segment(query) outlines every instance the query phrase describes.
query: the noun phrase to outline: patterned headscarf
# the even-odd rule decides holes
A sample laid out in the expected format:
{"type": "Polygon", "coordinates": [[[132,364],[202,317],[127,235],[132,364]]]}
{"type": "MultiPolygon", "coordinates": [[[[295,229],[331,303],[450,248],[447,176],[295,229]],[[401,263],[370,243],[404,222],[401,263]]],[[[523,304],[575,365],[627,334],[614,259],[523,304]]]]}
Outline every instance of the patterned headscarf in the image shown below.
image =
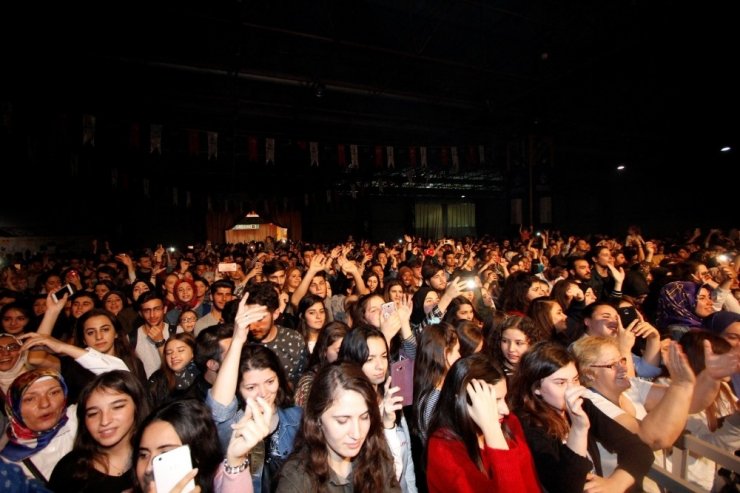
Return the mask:
{"type": "Polygon", "coordinates": [[[664,329],[671,325],[677,325],[686,326],[692,328],[703,328],[702,319],[695,314],[698,293],[701,286],[693,282],[687,281],[675,281],[667,284],[661,289],[658,300],[656,321],[658,328],[664,329]]]}
{"type": "Polygon", "coordinates": [[[57,371],[49,369],[35,369],[22,374],[14,380],[7,393],[5,400],[6,413],[10,419],[10,425],[7,432],[9,441],[5,448],[0,452],[1,456],[15,462],[19,462],[45,448],[67,421],[67,413],[63,412],[60,420],[49,430],[39,431],[34,431],[28,428],[24,422],[21,413],[22,397],[32,384],[43,378],[53,378],[58,381],[64,393],[64,404],[66,408],[67,387],[62,377],[57,371]]]}

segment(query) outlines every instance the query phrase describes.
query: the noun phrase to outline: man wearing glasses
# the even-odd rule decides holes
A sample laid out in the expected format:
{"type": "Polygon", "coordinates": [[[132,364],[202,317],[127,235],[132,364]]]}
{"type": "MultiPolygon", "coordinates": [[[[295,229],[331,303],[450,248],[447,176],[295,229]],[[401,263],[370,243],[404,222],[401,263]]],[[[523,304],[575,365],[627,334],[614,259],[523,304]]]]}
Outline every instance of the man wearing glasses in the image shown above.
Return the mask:
{"type": "Polygon", "coordinates": [[[164,302],[161,295],[153,291],[149,291],[142,294],[138,300],[139,312],[145,323],[137,329],[135,352],[142,362],[148,379],[155,371],[161,367],[163,348],[170,334],[169,326],[164,320],[164,302]]]}

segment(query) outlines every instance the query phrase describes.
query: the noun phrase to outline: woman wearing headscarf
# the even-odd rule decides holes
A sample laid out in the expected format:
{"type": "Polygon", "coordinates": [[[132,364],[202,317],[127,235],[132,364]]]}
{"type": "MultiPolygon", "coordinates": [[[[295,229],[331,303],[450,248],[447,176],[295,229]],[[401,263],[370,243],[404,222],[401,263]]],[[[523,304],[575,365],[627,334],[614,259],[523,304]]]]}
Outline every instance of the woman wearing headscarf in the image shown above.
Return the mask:
{"type": "Polygon", "coordinates": [[[711,289],[705,285],[700,285],[690,281],[675,281],[667,284],[661,289],[658,300],[656,324],[661,333],[670,335],[672,339],[677,340],[685,333],[692,329],[705,329],[704,319],[715,313],[711,296],[711,289]]]}

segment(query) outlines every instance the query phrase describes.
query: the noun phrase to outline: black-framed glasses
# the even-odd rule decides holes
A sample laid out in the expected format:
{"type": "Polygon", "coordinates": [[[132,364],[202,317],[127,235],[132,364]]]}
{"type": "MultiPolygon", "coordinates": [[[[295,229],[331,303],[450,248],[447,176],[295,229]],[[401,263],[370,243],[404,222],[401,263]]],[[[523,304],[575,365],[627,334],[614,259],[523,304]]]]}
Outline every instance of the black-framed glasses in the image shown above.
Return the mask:
{"type": "Polygon", "coordinates": [[[623,357],[618,360],[612,363],[608,364],[604,364],[600,365],[596,364],[589,365],[589,367],[598,368],[604,368],[612,370],[616,368],[618,366],[622,366],[622,367],[626,366],[627,362],[627,357],[623,357]]]}

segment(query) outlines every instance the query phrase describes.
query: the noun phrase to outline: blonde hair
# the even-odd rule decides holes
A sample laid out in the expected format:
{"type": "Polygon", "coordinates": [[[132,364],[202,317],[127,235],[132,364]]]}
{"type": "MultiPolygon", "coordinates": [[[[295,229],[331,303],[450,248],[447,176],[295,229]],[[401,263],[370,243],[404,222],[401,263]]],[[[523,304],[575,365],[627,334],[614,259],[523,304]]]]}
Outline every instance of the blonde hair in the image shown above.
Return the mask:
{"type": "Polygon", "coordinates": [[[594,382],[593,373],[589,369],[590,365],[596,364],[601,354],[602,348],[606,345],[610,345],[619,350],[619,346],[614,338],[599,336],[584,336],[572,343],[570,347],[570,352],[575,356],[581,370],[580,377],[581,383],[585,386],[590,387],[594,382]]]}

